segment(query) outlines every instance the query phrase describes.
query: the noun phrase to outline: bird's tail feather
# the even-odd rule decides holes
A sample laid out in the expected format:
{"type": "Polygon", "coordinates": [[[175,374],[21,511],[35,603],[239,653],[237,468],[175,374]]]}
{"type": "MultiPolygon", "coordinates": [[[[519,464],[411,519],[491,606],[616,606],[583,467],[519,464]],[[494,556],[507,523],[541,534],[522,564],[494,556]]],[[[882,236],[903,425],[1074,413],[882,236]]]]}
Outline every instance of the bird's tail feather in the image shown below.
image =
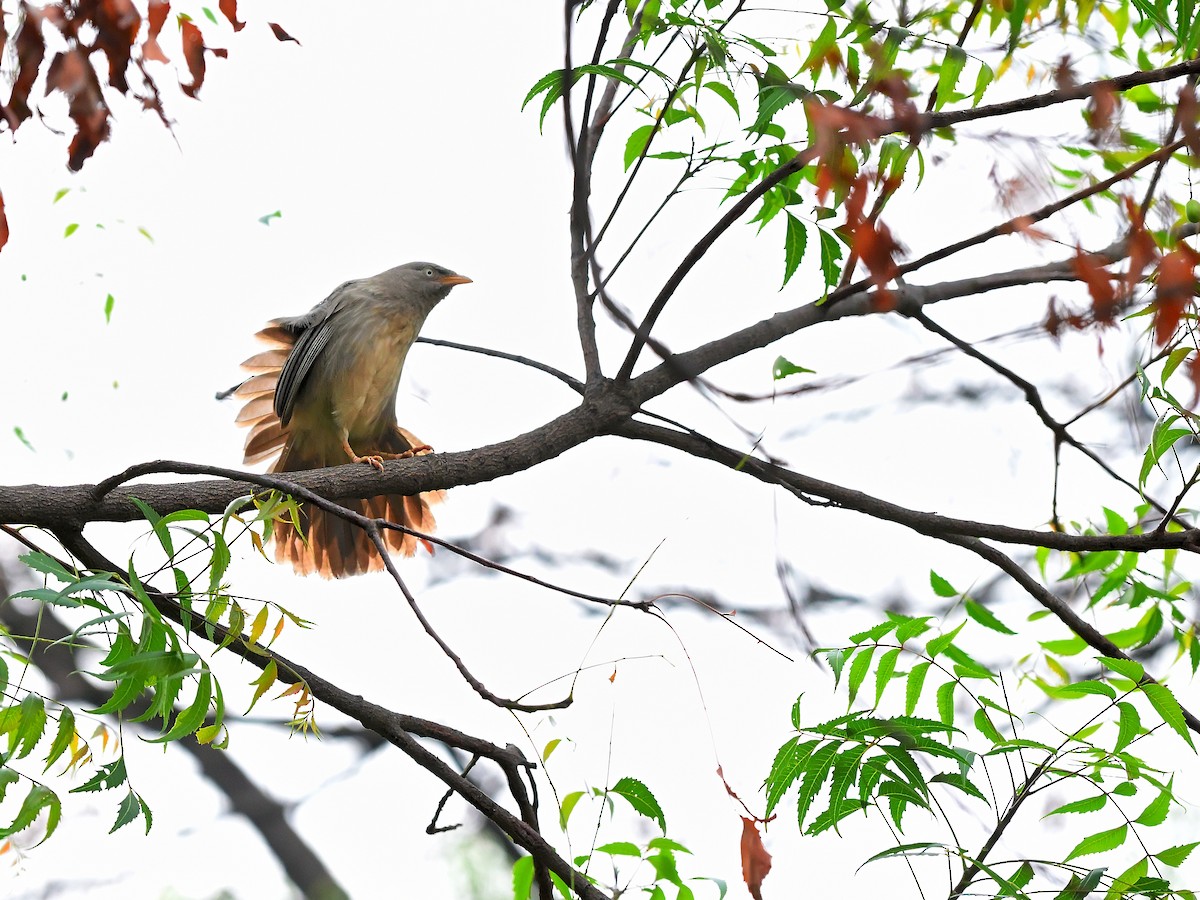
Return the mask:
{"type": "MultiPolygon", "coordinates": [[[[306,449],[292,442],[290,433],[273,412],[274,394],[282,368],[296,336],[274,324],[257,333],[271,348],[247,360],[242,366],[255,373],[233,391],[233,395],[247,400],[237,417],[238,424],[251,428],[246,440],[244,461],[248,465],[273,458],[270,472],[300,471],[347,463],[341,455],[327,460],[324,449],[306,449]]],[[[384,562],[366,532],[355,524],[307,503],[300,503],[301,533],[288,522],[275,522],[276,560],[289,563],[300,575],[315,573],[327,578],[338,578],[384,569],[384,562]]],[[[387,495],[364,499],[339,500],[339,504],[364,516],[384,519],[426,534],[433,532],[436,524],[429,505],[445,498],[442,490],[413,496],[387,495]]],[[[399,426],[383,436],[378,447],[354,447],[362,455],[381,453],[400,454],[424,445],[416,436],[399,426]]],[[[411,557],[421,543],[432,553],[430,542],[393,529],[384,529],[384,541],[391,550],[411,557]]],[[[431,451],[418,451],[419,456],[431,451]]]]}

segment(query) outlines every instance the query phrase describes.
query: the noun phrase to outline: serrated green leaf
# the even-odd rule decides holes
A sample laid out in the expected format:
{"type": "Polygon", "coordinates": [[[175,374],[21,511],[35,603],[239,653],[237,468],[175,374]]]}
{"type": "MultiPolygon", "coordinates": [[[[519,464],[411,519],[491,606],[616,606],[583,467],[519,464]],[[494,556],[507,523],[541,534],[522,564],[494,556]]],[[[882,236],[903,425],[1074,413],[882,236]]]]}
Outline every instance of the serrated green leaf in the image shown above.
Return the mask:
{"type": "Polygon", "coordinates": [[[947,580],[931,569],[930,572],[930,583],[933,590],[937,596],[947,598],[957,596],[959,593],[947,580]]]}
{"type": "Polygon", "coordinates": [[[665,816],[654,795],[644,783],[630,777],[623,777],[609,790],[609,794],[615,794],[627,800],[637,813],[657,822],[662,831],[666,832],[665,816]]]}
{"type": "Polygon", "coordinates": [[[1196,749],[1183,716],[1182,710],[1178,702],[1170,690],[1165,685],[1154,683],[1147,683],[1140,686],[1151,705],[1171,728],[1185,740],[1192,749],[1196,749]]]}
{"type": "Polygon", "coordinates": [[[907,715],[912,715],[920,698],[926,676],[931,665],[927,660],[913,666],[906,680],[906,700],[905,711],[907,715]]]}
{"type": "Polygon", "coordinates": [[[789,212],[785,212],[786,218],[785,247],[785,272],[782,286],[786,286],[796,271],[805,254],[807,241],[807,229],[804,223],[789,212]]]}
{"type": "Polygon", "coordinates": [[[1123,824],[1118,827],[1090,835],[1079,842],[1066,858],[1067,862],[1076,858],[1114,850],[1122,845],[1126,839],[1128,831],[1128,826],[1123,824]]]}
{"type": "Polygon", "coordinates": [[[983,626],[999,633],[1010,635],[1017,634],[1002,622],[986,607],[970,598],[965,598],[964,605],[967,615],[983,626]]]}
{"type": "Polygon", "coordinates": [[[1181,866],[1200,843],[1200,841],[1186,844],[1174,846],[1158,853],[1153,855],[1160,861],[1167,866],[1175,868],[1181,866]]]}
{"type": "Polygon", "coordinates": [[[1075,813],[1084,814],[1098,811],[1104,808],[1108,801],[1107,795],[1100,795],[1066,803],[1045,814],[1043,818],[1054,815],[1075,813]]]}

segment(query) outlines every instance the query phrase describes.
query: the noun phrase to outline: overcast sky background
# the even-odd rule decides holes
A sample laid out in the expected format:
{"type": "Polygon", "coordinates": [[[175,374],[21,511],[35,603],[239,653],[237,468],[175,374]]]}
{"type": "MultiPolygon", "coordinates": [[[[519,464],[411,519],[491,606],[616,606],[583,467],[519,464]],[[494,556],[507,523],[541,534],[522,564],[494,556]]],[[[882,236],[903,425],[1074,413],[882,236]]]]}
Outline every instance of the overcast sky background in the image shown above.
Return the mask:
{"type": "MultiPolygon", "coordinates": [[[[231,424],[237,407],[214,400],[256,348],[252,335],[270,317],[304,312],[342,281],[422,258],[473,277],[431,315],[424,334],[524,354],[580,375],[566,233],[570,181],[557,113],[539,137],[535,113],[518,111],[529,85],[562,62],[560,7],[467,2],[397,6],[376,1],[338,8],[308,3],[247,4],[243,33],[208,26],[209,44],[229,47],[229,60],[211,59],[199,103],[167,90],[174,135],[129,103],[116,104],[114,136],[76,177],[65,172],[65,141],[33,120],[0,145],[0,170],[13,238],[0,256],[1,463],[7,484],[93,482],[138,461],[176,459],[239,467],[244,433],[231,424]],[[302,45],[276,42],[265,21],[279,21],[302,45]]],[[[560,596],[467,569],[445,552],[403,563],[426,613],[467,664],[497,694],[512,696],[586,666],[570,711],[523,719],[531,744],[510,715],[481,703],[419,629],[386,575],[332,583],[305,581],[242,550],[230,575],[241,594],[275,600],[318,624],[312,631],[287,630],[276,648],[346,689],[401,712],[427,716],[535,756],[551,738],[565,738],[548,770],[560,795],[629,775],[647,782],[666,810],[669,835],[695,851],[684,873],[724,878],[740,898],[739,817],[715,774],[717,764],[753,809],[774,752],[789,735],[789,705],[804,690],[811,717],[845,710],[793,631],[781,634],[742,618],[795,664],[726,624],[679,607],[669,623],[621,611],[598,635],[600,612],[560,596]]],[[[786,608],[774,561],[781,552],[806,581],[854,596],[936,605],[927,583],[931,566],[961,588],[994,575],[974,559],[849,513],[810,509],[747,478],[654,449],[602,438],[529,472],[453,492],[438,514],[443,537],[477,533],[500,504],[516,511],[507,546],[573,555],[597,550],[621,562],[615,573],[581,562],[549,567],[528,557],[516,565],[593,594],[617,594],[651,556],[634,590],[707,589],[724,604],[748,611],[786,608]]],[[[732,408],[734,419],[799,470],[918,508],[1035,528],[1049,517],[1050,441],[1013,390],[978,410],[946,398],[957,378],[994,388],[987,375],[964,364],[892,371],[890,364],[939,345],[899,319],[879,318],[812,329],[712,373],[723,387],[769,392],[772,360],[780,353],[823,376],[875,373],[840,393],[732,408]]],[[[281,873],[257,836],[198,775],[186,754],[128,739],[130,779],[156,812],[149,838],[135,824],[107,837],[118,797],[69,797],[58,834],[0,875],[0,892],[37,897],[55,883],[92,897],[289,897],[281,873]]],[[[233,757],[265,788],[294,805],[293,821],[352,895],[457,898],[467,893],[462,836],[424,836],[442,787],[395,751],[359,758],[356,746],[230,721],[233,757]]],[[[508,439],[573,406],[575,395],[547,375],[477,355],[420,345],[410,354],[400,394],[400,422],[442,452],[508,439]]],[[[815,253],[782,293],[782,222],[755,236],[753,227],[735,227],[688,279],[657,334],[681,349],[817,297],[815,253]]],[[[898,197],[889,220],[915,255],[998,221],[988,167],[1014,163],[1026,150],[967,138],[930,156],[927,188],[898,197]]],[[[898,860],[851,871],[891,839],[880,825],[856,823],[847,838],[800,839],[787,802],[766,840],[776,859],[766,896],[916,892],[898,860]]],[[[1099,355],[1095,336],[999,345],[1005,361],[1072,387],[1075,396],[1049,395],[1053,412],[1079,407],[1123,376],[1129,349],[1114,334],[1099,355]]],[[[612,285],[615,298],[639,311],[718,212],[719,181],[686,192],[612,285]]],[[[1042,317],[1050,291],[1031,288],[943,305],[932,316],[971,340],[1042,317]]],[[[947,263],[921,280],[942,280],[1068,254],[1011,237],[947,263]]],[[[1066,518],[1097,517],[1104,502],[1127,514],[1136,499],[1076,464],[1059,489],[1066,518]]],[[[685,387],[654,406],[743,447],[739,431],[685,387]]],[[[619,185],[624,136],[639,122],[631,114],[613,127],[598,164],[597,210],[619,185]]],[[[876,620],[877,611],[845,604],[809,621],[827,646],[876,620]]],[[[94,535],[111,557],[153,553],[136,526],[94,526],[94,535]]],[[[231,711],[244,710],[257,669],[217,657],[231,711]]],[[[1104,246],[1115,234],[1113,223],[1081,220],[1051,229],[1067,245],[1104,246]]],[[[1031,846],[1072,845],[1078,833],[1027,818],[1031,846]]],[[[660,193],[636,193],[614,239],[632,233],[660,193]]],[[[597,811],[578,808],[569,853],[586,852],[597,811]]],[[[1120,445],[1122,427],[1099,418],[1080,427],[1080,437],[1120,445]]],[[[600,328],[610,372],[627,346],[617,327],[600,328]]],[[[678,173],[652,161],[641,186],[662,192],[678,173]]],[[[607,840],[650,834],[644,822],[624,814],[607,840]]],[[[504,872],[477,860],[497,897],[511,895],[504,872]]],[[[285,718],[291,705],[260,703],[255,716],[285,718]]],[[[543,793],[543,823],[553,834],[554,800],[543,793]]],[[[713,112],[709,137],[737,129],[713,112]]],[[[1081,131],[1074,108],[1052,130],[1081,131]]],[[[1034,610],[1030,600],[1014,599],[1014,624],[1034,610]]],[[[945,863],[922,862],[934,886],[945,863]]],[[[340,724],[335,713],[318,710],[322,727],[340,724]]],[[[1194,774],[1182,792],[1197,799],[1194,774]]],[[[1042,622],[1040,636],[1064,636],[1042,622]]],[[[562,680],[540,698],[561,696],[562,680]]]]}

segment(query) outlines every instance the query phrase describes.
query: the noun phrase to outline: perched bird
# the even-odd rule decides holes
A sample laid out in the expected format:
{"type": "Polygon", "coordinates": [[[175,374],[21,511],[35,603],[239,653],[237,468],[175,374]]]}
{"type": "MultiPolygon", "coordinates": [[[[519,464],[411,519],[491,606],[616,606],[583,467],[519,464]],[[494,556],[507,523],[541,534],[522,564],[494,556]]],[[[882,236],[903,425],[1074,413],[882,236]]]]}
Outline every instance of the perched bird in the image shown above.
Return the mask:
{"type": "MultiPolygon", "coordinates": [[[[362,461],[382,470],[382,461],[426,454],[433,450],[397,423],[395,408],[399,382],[405,358],[428,314],[455,286],[472,280],[432,263],[411,262],[371,277],[345,282],[306,315],[273,319],[257,336],[273,347],[245,361],[243,367],[255,373],[232,392],[247,400],[236,421],[251,428],[245,444],[245,463],[253,464],[280,454],[269,472],[292,472],[362,461]]],[[[301,504],[302,535],[288,522],[275,522],[276,559],[289,562],[298,573],[340,578],[383,568],[383,560],[365,532],[355,525],[308,504],[301,504]]],[[[410,496],[392,495],[338,502],[367,516],[384,518],[427,534],[436,526],[428,504],[441,500],[443,491],[410,496]]],[[[386,530],[386,544],[407,556],[414,555],[419,539],[401,532],[386,530]]]]}

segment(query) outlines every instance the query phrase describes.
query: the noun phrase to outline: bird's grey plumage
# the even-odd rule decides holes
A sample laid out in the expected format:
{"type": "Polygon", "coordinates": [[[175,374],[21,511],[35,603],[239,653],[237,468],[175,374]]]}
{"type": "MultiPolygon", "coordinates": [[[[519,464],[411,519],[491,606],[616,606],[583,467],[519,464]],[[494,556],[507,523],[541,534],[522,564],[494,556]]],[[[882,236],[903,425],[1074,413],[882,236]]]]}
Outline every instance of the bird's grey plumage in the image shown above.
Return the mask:
{"type": "MultiPolygon", "coordinates": [[[[258,334],[272,348],[247,360],[243,365],[255,374],[236,389],[237,395],[248,399],[237,420],[252,429],[246,440],[245,459],[248,464],[279,454],[272,472],[301,471],[352,462],[365,462],[382,469],[383,460],[428,454],[432,449],[398,424],[395,411],[399,381],[407,353],[431,309],[455,286],[472,280],[433,263],[413,262],[364,279],[345,282],[303,316],[277,318],[258,334]]],[[[299,508],[303,536],[288,521],[275,521],[276,558],[290,563],[302,574],[316,572],[327,577],[341,577],[382,568],[383,561],[370,538],[358,527],[305,502],[299,508]]],[[[436,524],[428,506],[441,498],[440,490],[414,496],[392,495],[339,502],[362,515],[386,518],[419,533],[430,533],[436,524]]],[[[411,532],[388,530],[384,538],[391,549],[412,556],[420,542],[411,532]]]]}
{"type": "Polygon", "coordinates": [[[343,283],[324,300],[303,316],[275,319],[275,323],[298,335],[296,343],[283,368],[275,395],[275,412],[283,425],[289,424],[299,393],[332,339],[336,348],[329,353],[340,355],[334,362],[333,369],[342,368],[345,361],[339,357],[354,351],[351,341],[344,346],[336,339],[351,328],[345,324],[345,309],[357,306],[399,306],[410,316],[417,331],[432,308],[454,287],[437,280],[455,274],[451,270],[427,262],[411,262],[366,279],[353,280],[343,283]]]}

